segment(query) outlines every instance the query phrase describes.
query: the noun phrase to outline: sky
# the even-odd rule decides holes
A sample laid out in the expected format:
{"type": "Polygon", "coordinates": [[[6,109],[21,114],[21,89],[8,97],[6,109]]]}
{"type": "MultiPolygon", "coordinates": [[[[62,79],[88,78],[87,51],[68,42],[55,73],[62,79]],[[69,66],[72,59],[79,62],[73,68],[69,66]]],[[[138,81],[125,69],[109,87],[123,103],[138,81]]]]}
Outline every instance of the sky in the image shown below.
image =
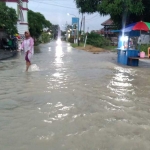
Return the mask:
{"type": "MultiPolygon", "coordinates": [[[[74,17],[75,16],[80,18],[80,22],[81,20],[81,15],[76,7],[74,0],[29,0],[28,7],[31,11],[32,10],[36,12],[39,12],[44,15],[47,20],[48,20],[53,24],[57,24],[60,26],[61,30],[64,30],[67,23],[71,25],[72,17],[74,17]],[[67,13],[71,14],[68,17],[67,13]]],[[[94,13],[90,15],[86,14],[85,15],[85,26],[86,32],[89,27],[89,31],[94,30],[99,30],[102,28],[101,23],[102,23],[108,19],[109,19],[109,16],[100,16],[99,13],[94,13]]]]}

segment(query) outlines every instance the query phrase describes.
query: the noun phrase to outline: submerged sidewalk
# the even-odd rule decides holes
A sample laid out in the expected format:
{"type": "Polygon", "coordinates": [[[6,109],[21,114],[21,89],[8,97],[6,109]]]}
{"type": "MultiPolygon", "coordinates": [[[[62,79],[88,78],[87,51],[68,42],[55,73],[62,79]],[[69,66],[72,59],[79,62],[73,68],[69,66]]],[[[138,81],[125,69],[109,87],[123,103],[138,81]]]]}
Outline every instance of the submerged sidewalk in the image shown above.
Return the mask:
{"type": "Polygon", "coordinates": [[[3,60],[8,59],[15,56],[17,53],[16,49],[15,51],[14,51],[0,50],[0,60],[3,60]]]}

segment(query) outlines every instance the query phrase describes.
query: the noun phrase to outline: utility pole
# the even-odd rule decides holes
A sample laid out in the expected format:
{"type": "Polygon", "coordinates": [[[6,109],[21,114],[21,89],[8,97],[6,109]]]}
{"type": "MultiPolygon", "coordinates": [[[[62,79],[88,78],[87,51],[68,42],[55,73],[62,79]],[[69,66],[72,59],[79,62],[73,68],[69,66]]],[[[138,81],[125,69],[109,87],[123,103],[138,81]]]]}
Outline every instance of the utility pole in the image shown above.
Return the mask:
{"type": "Polygon", "coordinates": [[[77,45],[79,42],[79,18],[78,18],[77,31],[77,45]]]}
{"type": "Polygon", "coordinates": [[[88,26],[86,36],[85,40],[84,47],[85,48],[87,40],[87,37],[89,28],[88,26]]]}
{"type": "MultiPolygon", "coordinates": [[[[83,33],[85,36],[85,15],[83,18],[83,33]]],[[[83,40],[85,40],[84,38],[83,40]]],[[[83,35],[83,37],[84,37],[84,36],[83,35]]]]}
{"type": "Polygon", "coordinates": [[[68,26],[66,21],[66,40],[68,43],[68,26]]]}
{"type": "Polygon", "coordinates": [[[82,14],[81,24],[80,28],[78,41],[78,47],[80,44],[80,39],[82,30],[83,18],[83,12],[82,14]]]}
{"type": "Polygon", "coordinates": [[[85,15],[84,17],[83,21],[84,19],[83,31],[85,34],[85,15]]]}

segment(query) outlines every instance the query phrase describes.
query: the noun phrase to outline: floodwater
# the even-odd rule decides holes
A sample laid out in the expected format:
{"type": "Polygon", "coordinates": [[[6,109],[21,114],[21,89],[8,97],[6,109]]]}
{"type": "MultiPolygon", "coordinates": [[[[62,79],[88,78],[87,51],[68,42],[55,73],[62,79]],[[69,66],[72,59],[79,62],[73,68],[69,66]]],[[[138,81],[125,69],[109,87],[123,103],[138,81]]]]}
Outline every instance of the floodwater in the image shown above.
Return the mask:
{"type": "Polygon", "coordinates": [[[133,67],[121,66],[116,63],[117,53],[106,53],[94,54],[79,50],[72,49],[69,44],[65,43],[58,45],[54,42],[39,46],[33,58],[33,64],[28,73],[25,72],[25,64],[23,54],[19,53],[17,57],[12,59],[0,62],[0,150],[149,150],[150,148],[150,61],[144,62],[140,62],[140,67],[133,67]]]}

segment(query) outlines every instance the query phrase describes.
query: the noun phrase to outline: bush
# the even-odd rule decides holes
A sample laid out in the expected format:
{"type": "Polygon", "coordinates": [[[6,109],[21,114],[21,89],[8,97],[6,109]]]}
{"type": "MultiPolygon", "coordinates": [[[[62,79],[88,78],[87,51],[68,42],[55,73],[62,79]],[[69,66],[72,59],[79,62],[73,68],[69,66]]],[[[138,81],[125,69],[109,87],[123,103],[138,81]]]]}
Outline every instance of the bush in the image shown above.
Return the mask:
{"type": "Polygon", "coordinates": [[[74,36],[72,36],[67,40],[71,43],[74,43],[74,36]]]}
{"type": "Polygon", "coordinates": [[[141,44],[140,49],[140,51],[144,51],[146,55],[147,53],[148,55],[148,47],[150,47],[150,44],[141,44]]]}
{"type": "MultiPolygon", "coordinates": [[[[84,40],[85,36],[81,35],[79,35],[80,41],[81,43],[85,41],[84,40]]],[[[71,43],[74,43],[74,36],[72,36],[67,40],[71,43]]]]}
{"type": "Polygon", "coordinates": [[[108,40],[104,37],[98,34],[94,33],[89,33],[91,34],[88,34],[87,40],[87,44],[88,44],[98,47],[102,47],[110,45],[110,41],[108,40]]]}
{"type": "Polygon", "coordinates": [[[44,43],[50,42],[50,35],[48,33],[44,33],[44,31],[41,36],[41,41],[44,43]]]}
{"type": "Polygon", "coordinates": [[[81,43],[85,42],[85,35],[81,35],[80,37],[80,41],[81,43]]]}
{"type": "Polygon", "coordinates": [[[37,46],[41,43],[43,42],[39,39],[34,39],[34,45],[37,46]]]}

